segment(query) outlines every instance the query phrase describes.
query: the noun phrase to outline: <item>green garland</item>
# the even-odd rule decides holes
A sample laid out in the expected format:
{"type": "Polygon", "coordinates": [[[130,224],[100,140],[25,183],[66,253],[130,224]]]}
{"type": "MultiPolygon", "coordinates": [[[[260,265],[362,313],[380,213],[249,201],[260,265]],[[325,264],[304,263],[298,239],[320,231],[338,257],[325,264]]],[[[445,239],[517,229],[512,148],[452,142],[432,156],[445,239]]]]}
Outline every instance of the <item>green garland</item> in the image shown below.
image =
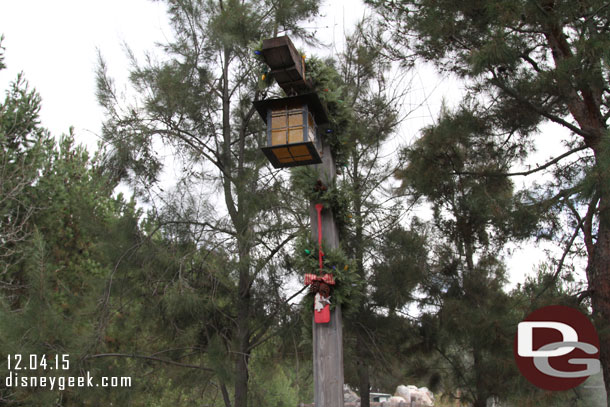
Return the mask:
{"type": "Polygon", "coordinates": [[[351,223],[350,204],[350,197],[346,190],[338,187],[336,183],[320,177],[319,172],[312,167],[308,166],[296,167],[291,170],[291,176],[292,190],[298,191],[300,196],[304,200],[319,203],[332,210],[340,235],[344,234],[346,227],[351,223]],[[318,187],[320,180],[327,190],[320,190],[318,187]]]}
{"type": "Polygon", "coordinates": [[[252,49],[254,58],[256,62],[256,66],[255,70],[258,74],[258,86],[259,90],[263,90],[273,85],[274,83],[274,77],[270,72],[268,67],[262,55],[263,40],[251,42],[249,44],[249,48],[252,49]]]}
{"type": "Polygon", "coordinates": [[[338,168],[342,167],[346,162],[345,158],[348,154],[350,147],[348,130],[350,122],[353,122],[353,111],[350,104],[346,103],[347,91],[343,84],[343,80],[337,71],[331,59],[324,60],[314,57],[306,59],[306,70],[308,79],[312,82],[314,92],[316,92],[327,109],[330,122],[325,131],[323,136],[330,147],[338,168]]]}
{"type": "MultiPolygon", "coordinates": [[[[365,284],[359,278],[354,261],[347,258],[342,248],[333,249],[327,248],[323,243],[322,250],[324,254],[324,265],[323,274],[329,273],[333,275],[335,280],[335,284],[332,288],[331,295],[331,310],[338,304],[341,304],[345,312],[356,309],[359,303],[359,295],[362,291],[362,284],[365,284]]],[[[295,253],[292,260],[293,267],[300,272],[302,283],[305,273],[320,274],[318,254],[318,243],[307,237],[304,233],[298,237],[295,247],[295,253]]],[[[313,295],[310,294],[305,297],[303,304],[306,309],[313,309],[313,295]]]]}

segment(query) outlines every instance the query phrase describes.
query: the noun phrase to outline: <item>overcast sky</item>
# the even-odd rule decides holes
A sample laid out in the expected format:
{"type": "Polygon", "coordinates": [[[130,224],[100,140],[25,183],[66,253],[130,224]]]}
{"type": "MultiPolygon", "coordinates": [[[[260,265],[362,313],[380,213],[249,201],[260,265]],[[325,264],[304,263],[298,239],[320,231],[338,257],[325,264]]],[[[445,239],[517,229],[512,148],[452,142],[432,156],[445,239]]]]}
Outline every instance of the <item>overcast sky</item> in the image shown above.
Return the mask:
{"type": "Polygon", "coordinates": [[[42,122],[55,136],[67,132],[70,126],[74,126],[80,141],[93,148],[97,143],[95,134],[99,133],[102,117],[102,111],[97,104],[95,96],[95,69],[98,47],[116,69],[117,76],[125,71],[125,59],[122,47],[125,42],[136,50],[144,50],[152,47],[155,42],[161,41],[169,32],[165,19],[163,4],[144,0],[106,0],[102,1],[62,0],[49,1],[41,0],[4,0],[0,9],[0,33],[4,33],[5,61],[8,69],[0,72],[0,86],[4,87],[22,70],[30,83],[41,94],[43,102],[41,113],[42,122]]]}
{"type": "MultiPolygon", "coordinates": [[[[43,98],[42,123],[55,135],[67,132],[70,126],[74,126],[80,141],[85,141],[90,146],[96,146],[95,136],[99,131],[103,114],[95,99],[95,70],[98,48],[107,61],[112,75],[120,83],[125,80],[127,70],[124,44],[128,44],[138,55],[171,37],[171,32],[166,21],[165,3],[146,0],[3,0],[0,4],[0,31],[5,37],[4,44],[7,69],[0,72],[0,89],[5,89],[10,80],[15,78],[18,72],[23,71],[30,84],[37,89],[43,98]]],[[[314,21],[315,27],[328,42],[332,42],[333,32],[338,39],[342,37],[343,21],[348,28],[364,14],[364,6],[357,0],[334,0],[332,8],[327,4],[323,10],[326,18],[314,21]]]]}
{"type": "MultiPolygon", "coordinates": [[[[120,84],[125,82],[128,68],[124,50],[125,43],[139,55],[171,37],[171,32],[167,24],[164,3],[145,0],[1,0],[0,5],[0,34],[4,34],[5,60],[8,69],[0,71],[0,91],[22,71],[29,82],[41,94],[43,102],[41,113],[42,124],[56,136],[67,133],[70,126],[74,126],[78,141],[93,149],[97,144],[103,116],[95,97],[95,70],[98,48],[108,62],[110,73],[120,84]]],[[[415,105],[426,99],[426,103],[407,120],[399,137],[403,143],[417,135],[418,129],[434,120],[443,100],[456,101],[460,99],[461,90],[458,82],[436,77],[430,66],[413,73],[413,90],[406,102],[415,105]]],[[[341,46],[340,40],[366,12],[360,0],[334,0],[331,4],[327,3],[322,10],[324,16],[312,23],[311,29],[315,29],[326,43],[336,42],[337,47],[341,46]]],[[[509,262],[513,282],[521,281],[541,256],[539,248],[528,245],[509,262]]],[[[319,50],[320,54],[332,53],[332,48],[319,50]]]]}

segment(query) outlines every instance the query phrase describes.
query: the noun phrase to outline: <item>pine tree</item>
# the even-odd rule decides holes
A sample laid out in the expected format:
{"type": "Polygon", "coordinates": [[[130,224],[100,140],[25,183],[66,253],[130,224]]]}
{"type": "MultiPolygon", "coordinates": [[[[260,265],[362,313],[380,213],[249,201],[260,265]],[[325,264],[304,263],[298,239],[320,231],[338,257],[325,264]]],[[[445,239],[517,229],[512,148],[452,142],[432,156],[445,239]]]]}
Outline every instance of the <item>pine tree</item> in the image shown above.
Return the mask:
{"type": "Polygon", "coordinates": [[[510,308],[510,300],[502,288],[506,281],[504,265],[498,254],[511,236],[513,184],[507,177],[481,178],[471,174],[485,171],[504,172],[511,163],[511,154],[501,149],[501,141],[495,143],[491,137],[492,125],[478,114],[477,107],[464,104],[456,113],[444,111],[437,124],[424,129],[421,138],[404,151],[407,165],[396,173],[412,196],[422,195],[431,205],[437,241],[423,285],[426,296],[422,301],[428,311],[420,318],[425,346],[437,352],[453,374],[444,382],[446,391],[459,389],[463,393],[462,397],[476,407],[485,407],[490,397],[505,398],[509,392],[508,379],[516,374],[516,369],[506,362],[512,360],[512,336],[510,331],[514,322],[510,308]]]}
{"type": "MultiPolygon", "coordinates": [[[[32,233],[31,218],[38,206],[32,201],[32,186],[40,177],[41,173],[48,164],[49,157],[48,152],[51,138],[46,130],[40,125],[38,116],[41,104],[40,95],[31,88],[21,73],[8,87],[4,101],[0,105],[0,270],[5,270],[22,259],[24,246],[22,244],[32,233]]],[[[0,71],[4,66],[2,61],[3,50],[0,36],[0,71]]]]}
{"type": "Polygon", "coordinates": [[[574,159],[569,162],[581,170],[569,180],[562,179],[556,199],[573,202],[580,219],[574,232],[582,236],[588,260],[586,271],[595,323],[602,343],[601,358],[607,391],[610,392],[610,351],[608,347],[610,330],[610,195],[608,133],[608,47],[610,43],[609,26],[610,12],[605,1],[595,0],[579,2],[543,1],[425,1],[371,2],[386,18],[387,24],[392,26],[394,44],[407,45],[415,54],[468,81],[469,95],[491,101],[490,110],[495,112],[495,120],[504,131],[509,130],[512,139],[522,135],[526,141],[534,139],[541,123],[552,122],[571,132],[575,137],[564,153],[538,168],[520,174],[524,175],[541,171],[555,164],[561,165],[569,157],[574,159]],[[585,151],[588,159],[578,159],[574,154],[585,151]]]}
{"type": "MultiPolygon", "coordinates": [[[[345,242],[347,252],[354,260],[357,274],[361,284],[360,300],[357,308],[345,314],[346,330],[344,336],[348,345],[345,353],[354,352],[346,359],[346,371],[356,371],[358,389],[362,406],[368,406],[370,401],[371,373],[385,371],[387,361],[381,352],[388,352],[393,342],[385,337],[383,328],[386,324],[382,309],[390,303],[382,300],[388,298],[382,291],[388,288],[375,285],[379,280],[376,272],[382,270],[374,266],[377,257],[388,242],[386,236],[400,234],[399,222],[403,213],[399,199],[390,192],[390,181],[398,164],[395,156],[387,153],[392,136],[396,131],[400,121],[397,107],[406,91],[393,93],[393,83],[389,78],[390,62],[382,51],[381,35],[374,20],[364,20],[358,24],[353,34],[347,38],[345,50],[339,59],[338,68],[342,85],[341,102],[350,113],[345,122],[344,154],[338,156],[338,161],[343,165],[340,186],[346,192],[350,202],[350,217],[342,238],[345,242]]],[[[390,269],[384,269],[392,275],[384,278],[406,279],[413,278],[413,283],[400,287],[407,298],[418,280],[415,275],[405,276],[414,269],[404,269],[393,263],[390,269]]],[[[391,312],[405,305],[406,301],[390,305],[391,312]]],[[[396,324],[398,318],[392,318],[396,324]]]]}
{"type": "Polygon", "coordinates": [[[286,30],[297,36],[304,34],[297,23],[318,13],[318,1],[281,2],[257,1],[240,2],[233,0],[216,2],[173,0],[166,3],[175,38],[164,46],[165,60],[134,66],[131,77],[133,85],[142,98],[140,107],[121,105],[101,62],[98,78],[99,100],[109,114],[103,136],[113,146],[114,155],[108,157],[107,166],[118,179],[142,179],[145,190],[153,184],[162,166],[154,149],[159,141],[170,147],[188,169],[182,188],[192,188],[198,178],[210,190],[212,182],[220,187],[224,208],[215,214],[216,219],[186,217],[164,220],[166,226],[182,225],[207,236],[206,246],[213,246],[214,240],[222,242],[221,251],[230,259],[223,270],[232,303],[228,331],[219,337],[224,348],[224,364],[233,363],[232,375],[217,374],[225,406],[246,407],[248,398],[248,364],[252,350],[275,333],[273,328],[279,308],[271,307],[280,296],[279,290],[281,275],[274,256],[293,239],[297,222],[283,208],[291,206],[281,202],[282,179],[272,171],[258,150],[263,144],[263,134],[252,101],[264,98],[269,92],[258,83],[263,65],[253,56],[258,41],[286,30]],[[234,396],[231,402],[228,386],[232,380],[234,396]]]}
{"type": "MultiPolygon", "coordinates": [[[[119,251],[105,252],[102,248],[116,238],[112,233],[114,225],[128,235],[131,231],[120,220],[130,217],[127,205],[120,199],[112,199],[113,184],[102,175],[84,148],[74,145],[74,136],[70,134],[56,141],[49,137],[43,139],[45,143],[15,144],[16,150],[5,150],[9,155],[25,157],[35,156],[40,166],[27,168],[33,175],[26,188],[13,190],[15,202],[35,208],[23,222],[23,230],[27,232],[20,239],[12,241],[8,250],[2,249],[0,253],[11,259],[1,277],[0,306],[1,341],[3,356],[19,354],[30,363],[30,358],[40,363],[45,357],[48,364],[57,355],[69,355],[70,370],[54,371],[35,364],[31,370],[13,371],[14,374],[45,376],[69,375],[79,376],[85,367],[110,376],[109,371],[100,366],[84,363],[86,354],[105,340],[106,332],[97,322],[103,319],[105,308],[100,298],[106,298],[105,283],[117,261],[119,251]]],[[[69,389],[62,393],[58,388],[3,387],[2,397],[24,405],[43,406],[51,404],[62,405],[81,405],[101,397],[93,391],[69,389]]],[[[108,396],[112,401],[126,394],[120,391],[108,396]]],[[[48,134],[40,127],[39,134],[48,134]]],[[[37,115],[32,121],[37,124],[37,115]]]]}

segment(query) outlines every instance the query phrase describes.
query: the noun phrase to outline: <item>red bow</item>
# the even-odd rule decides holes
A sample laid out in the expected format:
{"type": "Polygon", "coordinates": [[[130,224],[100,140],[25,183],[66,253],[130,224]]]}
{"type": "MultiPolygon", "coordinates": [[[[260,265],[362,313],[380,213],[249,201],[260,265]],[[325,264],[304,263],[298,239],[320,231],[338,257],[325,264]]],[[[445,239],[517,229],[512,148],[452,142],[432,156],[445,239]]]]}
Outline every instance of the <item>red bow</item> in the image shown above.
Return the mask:
{"type": "Polygon", "coordinates": [[[324,276],[320,276],[315,274],[311,274],[307,273],[306,275],[305,273],[305,285],[309,285],[316,281],[324,282],[329,285],[335,285],[335,283],[334,278],[332,274],[325,274],[324,276]]]}

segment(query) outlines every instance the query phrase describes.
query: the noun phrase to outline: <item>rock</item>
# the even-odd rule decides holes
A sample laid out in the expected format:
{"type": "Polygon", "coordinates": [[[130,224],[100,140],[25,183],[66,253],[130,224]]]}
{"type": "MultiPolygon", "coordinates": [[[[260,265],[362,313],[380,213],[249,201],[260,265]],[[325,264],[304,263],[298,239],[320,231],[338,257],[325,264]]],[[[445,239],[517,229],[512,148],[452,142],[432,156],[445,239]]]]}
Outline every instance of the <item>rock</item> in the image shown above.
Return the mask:
{"type": "Polygon", "coordinates": [[[383,406],[392,407],[409,407],[409,405],[407,401],[402,397],[398,396],[394,396],[389,399],[389,400],[382,403],[383,406]]]}
{"type": "Polygon", "coordinates": [[[405,399],[407,403],[411,403],[411,394],[415,388],[416,391],[417,387],[413,386],[409,386],[399,385],[396,390],[394,395],[397,396],[402,397],[405,399]]]}
{"type": "Polygon", "coordinates": [[[418,390],[426,393],[431,400],[434,400],[434,396],[432,392],[426,387],[422,387],[418,389],[418,390]]]}
{"type": "Polygon", "coordinates": [[[405,386],[401,385],[396,388],[395,396],[401,397],[405,399],[409,406],[418,407],[430,407],[434,406],[434,397],[431,391],[425,387],[419,388],[412,385],[405,386]]]}
{"type": "Polygon", "coordinates": [[[360,399],[357,393],[354,392],[348,385],[344,386],[344,402],[348,403],[351,402],[358,402],[360,399]]]}
{"type": "Polygon", "coordinates": [[[427,388],[423,387],[418,389],[418,390],[422,395],[422,402],[425,407],[434,406],[434,396],[432,392],[427,388]]]}

